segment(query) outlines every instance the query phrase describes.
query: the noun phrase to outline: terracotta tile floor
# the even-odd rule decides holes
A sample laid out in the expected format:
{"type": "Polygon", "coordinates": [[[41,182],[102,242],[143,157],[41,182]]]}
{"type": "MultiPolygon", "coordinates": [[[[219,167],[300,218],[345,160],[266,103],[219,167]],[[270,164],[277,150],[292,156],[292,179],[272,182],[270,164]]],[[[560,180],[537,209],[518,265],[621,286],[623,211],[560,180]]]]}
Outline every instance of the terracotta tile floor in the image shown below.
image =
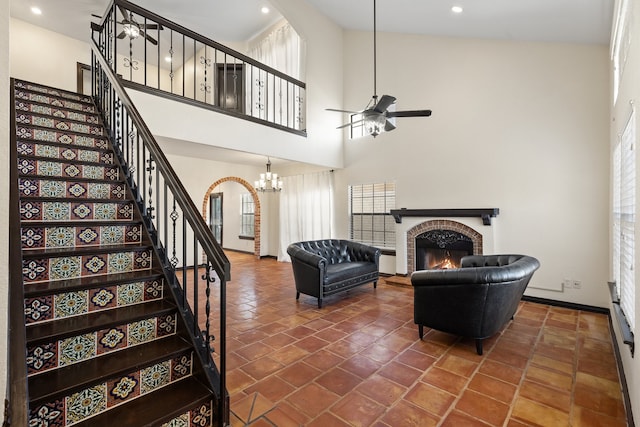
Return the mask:
{"type": "Polygon", "coordinates": [[[412,288],[380,282],[376,291],[369,285],[326,299],[323,309],[317,309],[317,299],[302,295],[297,303],[290,264],[268,259],[257,260],[251,255],[227,251],[232,267],[232,279],[227,285],[227,386],[231,399],[231,426],[402,426],[626,426],[626,420],[607,315],[523,302],[512,322],[499,334],[484,342],[484,356],[476,355],[474,341],[427,329],[423,342],[419,340],[417,327],[413,322],[412,288]]]}

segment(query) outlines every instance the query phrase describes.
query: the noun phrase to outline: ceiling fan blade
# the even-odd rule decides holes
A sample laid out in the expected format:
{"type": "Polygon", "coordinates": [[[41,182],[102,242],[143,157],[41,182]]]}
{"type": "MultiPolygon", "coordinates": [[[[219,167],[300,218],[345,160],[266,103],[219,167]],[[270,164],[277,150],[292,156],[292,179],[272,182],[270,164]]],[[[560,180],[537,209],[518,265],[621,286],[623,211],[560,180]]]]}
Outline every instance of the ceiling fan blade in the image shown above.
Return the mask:
{"type": "Polygon", "coordinates": [[[127,10],[121,5],[118,5],[118,7],[121,13],[126,21],[130,21],[130,17],[127,10]]]}
{"type": "Polygon", "coordinates": [[[409,110],[405,111],[399,111],[387,112],[387,117],[426,117],[431,116],[432,111],[430,110],[409,110]]]}
{"type": "Polygon", "coordinates": [[[158,43],[155,39],[144,32],[145,31],[140,30],[140,35],[147,39],[150,42],[155,45],[159,44],[158,43]]]}
{"type": "Polygon", "coordinates": [[[388,108],[390,106],[394,103],[395,103],[396,99],[395,97],[388,95],[383,95],[374,107],[373,110],[379,113],[384,113],[388,108]]]}
{"type": "Polygon", "coordinates": [[[154,30],[158,29],[162,30],[161,26],[160,26],[157,24],[144,24],[140,26],[143,27],[144,27],[145,30],[154,30]]]}
{"type": "Polygon", "coordinates": [[[385,132],[388,132],[394,130],[396,127],[393,123],[388,120],[387,120],[385,124],[385,129],[384,127],[385,132]]]}
{"type": "Polygon", "coordinates": [[[359,114],[363,112],[364,111],[353,111],[349,110],[335,109],[328,108],[324,111],[338,112],[354,114],[359,114]]]}
{"type": "Polygon", "coordinates": [[[96,31],[98,32],[102,31],[103,27],[100,25],[94,22],[91,22],[91,27],[92,31],[96,31]]]}
{"type": "Polygon", "coordinates": [[[336,129],[340,129],[345,128],[350,126],[359,124],[365,120],[363,119],[361,119],[356,121],[347,123],[343,125],[337,127],[336,129]]]}
{"type": "Polygon", "coordinates": [[[126,34],[123,30],[117,37],[118,39],[122,39],[126,37],[126,34]]]}
{"type": "Polygon", "coordinates": [[[103,17],[96,14],[91,14],[91,16],[99,19],[103,19],[101,18],[103,17]]]}

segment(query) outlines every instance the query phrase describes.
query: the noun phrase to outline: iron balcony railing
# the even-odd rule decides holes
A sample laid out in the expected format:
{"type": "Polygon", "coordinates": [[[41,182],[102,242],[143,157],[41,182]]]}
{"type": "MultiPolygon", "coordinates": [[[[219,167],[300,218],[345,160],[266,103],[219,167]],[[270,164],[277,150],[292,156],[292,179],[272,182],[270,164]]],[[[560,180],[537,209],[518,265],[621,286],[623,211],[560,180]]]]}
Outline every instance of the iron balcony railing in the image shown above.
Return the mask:
{"type": "Polygon", "coordinates": [[[127,94],[120,80],[116,75],[94,39],[91,44],[92,50],[92,93],[132,190],[142,213],[166,277],[179,306],[181,314],[191,332],[192,338],[213,390],[217,393],[216,412],[220,418],[216,425],[226,425],[228,413],[228,397],[226,391],[226,343],[225,339],[226,319],[226,283],[230,278],[230,264],[221,247],[215,239],[185,189],[127,94]],[[211,340],[216,336],[218,370],[212,356],[211,340]],[[218,325],[212,325],[212,318],[217,319],[218,325]],[[204,260],[205,267],[199,269],[204,260]]]}
{"type": "Polygon", "coordinates": [[[93,24],[94,36],[102,54],[115,74],[121,77],[125,86],[144,91],[151,91],[159,95],[190,103],[226,114],[301,135],[306,136],[306,109],[305,104],[306,84],[243,54],[181,26],[125,0],[114,0],[99,24],[93,24]]]}

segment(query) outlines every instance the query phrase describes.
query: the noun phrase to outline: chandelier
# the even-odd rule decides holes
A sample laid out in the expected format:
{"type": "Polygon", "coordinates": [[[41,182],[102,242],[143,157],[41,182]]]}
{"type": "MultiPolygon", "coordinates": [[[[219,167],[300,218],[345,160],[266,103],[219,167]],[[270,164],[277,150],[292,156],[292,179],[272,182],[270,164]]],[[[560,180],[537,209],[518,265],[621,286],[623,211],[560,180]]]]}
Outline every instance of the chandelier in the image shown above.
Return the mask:
{"type": "Polygon", "coordinates": [[[266,166],[266,173],[260,173],[260,179],[255,181],[254,184],[255,190],[261,192],[270,191],[277,192],[282,191],[283,183],[282,179],[278,179],[278,173],[271,173],[271,163],[269,157],[266,166]]]}

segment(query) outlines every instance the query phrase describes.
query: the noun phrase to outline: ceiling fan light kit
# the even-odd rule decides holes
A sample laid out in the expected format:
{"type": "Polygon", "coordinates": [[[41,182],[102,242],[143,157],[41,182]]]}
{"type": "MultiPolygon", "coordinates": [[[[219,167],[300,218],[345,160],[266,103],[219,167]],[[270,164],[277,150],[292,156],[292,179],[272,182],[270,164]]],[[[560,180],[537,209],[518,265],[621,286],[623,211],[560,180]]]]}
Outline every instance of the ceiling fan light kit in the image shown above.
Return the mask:
{"type": "Polygon", "coordinates": [[[376,83],[377,77],[376,14],[376,0],[373,0],[373,71],[374,93],[373,97],[364,110],[358,111],[354,111],[335,109],[326,109],[330,111],[353,114],[361,117],[357,119],[338,127],[338,129],[349,127],[353,129],[354,125],[362,125],[366,133],[375,137],[383,132],[388,132],[396,128],[394,119],[397,117],[427,117],[431,115],[431,110],[417,110],[395,111],[389,111],[389,107],[396,103],[396,98],[390,95],[384,95],[378,100],[376,83]]]}

